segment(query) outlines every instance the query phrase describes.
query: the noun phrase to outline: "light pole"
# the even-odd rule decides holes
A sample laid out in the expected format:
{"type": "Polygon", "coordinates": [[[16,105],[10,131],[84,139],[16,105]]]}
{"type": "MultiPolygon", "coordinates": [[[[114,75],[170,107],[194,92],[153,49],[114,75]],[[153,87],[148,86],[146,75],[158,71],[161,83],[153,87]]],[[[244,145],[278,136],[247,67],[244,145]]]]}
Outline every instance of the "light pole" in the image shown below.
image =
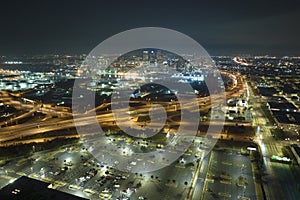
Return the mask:
{"type": "Polygon", "coordinates": [[[242,164],[241,169],[241,174],[243,174],[243,170],[245,166],[246,165],[242,164]]]}

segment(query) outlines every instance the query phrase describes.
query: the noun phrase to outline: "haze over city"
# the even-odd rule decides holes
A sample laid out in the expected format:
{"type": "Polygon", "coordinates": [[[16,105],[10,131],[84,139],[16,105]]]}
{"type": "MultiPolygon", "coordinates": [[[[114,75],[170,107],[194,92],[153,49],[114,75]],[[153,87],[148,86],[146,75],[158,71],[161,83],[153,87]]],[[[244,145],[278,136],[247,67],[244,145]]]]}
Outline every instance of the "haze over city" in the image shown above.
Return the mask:
{"type": "Polygon", "coordinates": [[[1,45],[0,54],[4,55],[43,54],[59,53],[72,54],[81,54],[90,52],[95,46],[110,36],[129,29],[141,27],[162,27],[176,30],[188,35],[204,46],[211,55],[238,55],[242,54],[265,55],[269,54],[290,55],[299,55],[299,38],[300,30],[298,23],[300,6],[298,1],[260,1],[256,0],[243,2],[237,0],[229,1],[222,1],[218,0],[208,1],[152,1],[142,2],[134,0],[126,1],[103,1],[91,0],[87,1],[49,0],[41,2],[33,0],[27,1],[6,1],[2,3],[0,16],[3,21],[1,25],[0,41],[1,45]]]}

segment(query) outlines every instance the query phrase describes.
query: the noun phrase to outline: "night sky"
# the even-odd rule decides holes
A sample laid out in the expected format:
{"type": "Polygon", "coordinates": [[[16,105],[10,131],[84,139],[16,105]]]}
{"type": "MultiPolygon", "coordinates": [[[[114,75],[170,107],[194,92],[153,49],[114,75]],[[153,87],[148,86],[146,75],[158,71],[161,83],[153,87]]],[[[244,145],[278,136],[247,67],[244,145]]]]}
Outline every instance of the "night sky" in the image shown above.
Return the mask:
{"type": "Polygon", "coordinates": [[[59,53],[75,54],[88,53],[98,44],[105,39],[124,30],[140,27],[152,26],[170,28],[186,34],[198,41],[212,55],[232,55],[249,54],[260,55],[264,54],[275,55],[300,55],[300,0],[283,0],[279,1],[247,0],[217,0],[197,1],[141,0],[137,1],[125,0],[116,1],[112,0],[24,0],[8,0],[1,1],[0,8],[0,55],[23,55],[59,53]]]}

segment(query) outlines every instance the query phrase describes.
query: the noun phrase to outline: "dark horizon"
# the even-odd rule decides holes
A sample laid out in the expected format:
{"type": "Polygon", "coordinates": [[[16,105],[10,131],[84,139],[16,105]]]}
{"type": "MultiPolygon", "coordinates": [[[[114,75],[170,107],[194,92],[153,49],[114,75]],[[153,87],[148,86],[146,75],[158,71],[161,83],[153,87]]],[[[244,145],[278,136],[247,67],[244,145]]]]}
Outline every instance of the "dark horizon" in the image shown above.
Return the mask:
{"type": "Polygon", "coordinates": [[[2,20],[0,36],[0,55],[14,56],[19,55],[64,54],[87,54],[102,41],[111,36],[125,30],[141,27],[161,27],[173,29],[188,35],[200,43],[212,56],[221,55],[273,55],[277,56],[294,55],[300,55],[300,28],[298,24],[300,17],[300,9],[299,2],[291,0],[284,2],[265,1],[261,2],[257,0],[249,2],[233,1],[227,2],[215,0],[211,1],[188,1],[182,2],[168,1],[150,1],[143,3],[139,1],[99,1],[91,0],[87,1],[47,0],[42,3],[35,0],[27,1],[10,1],[2,2],[0,16],[2,20]]]}

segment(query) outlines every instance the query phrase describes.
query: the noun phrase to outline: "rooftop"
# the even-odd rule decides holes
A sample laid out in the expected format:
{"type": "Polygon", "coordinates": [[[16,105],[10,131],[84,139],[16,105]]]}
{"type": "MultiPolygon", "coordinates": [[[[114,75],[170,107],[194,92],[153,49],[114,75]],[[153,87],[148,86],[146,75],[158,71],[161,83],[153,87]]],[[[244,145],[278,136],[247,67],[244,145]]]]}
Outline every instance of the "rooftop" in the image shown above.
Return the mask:
{"type": "Polygon", "coordinates": [[[22,200],[26,199],[37,200],[84,200],[86,199],[79,197],[69,194],[57,190],[49,189],[48,187],[49,183],[42,182],[40,181],[23,176],[18,179],[12,183],[6,186],[0,190],[0,194],[1,200],[22,200]]]}

